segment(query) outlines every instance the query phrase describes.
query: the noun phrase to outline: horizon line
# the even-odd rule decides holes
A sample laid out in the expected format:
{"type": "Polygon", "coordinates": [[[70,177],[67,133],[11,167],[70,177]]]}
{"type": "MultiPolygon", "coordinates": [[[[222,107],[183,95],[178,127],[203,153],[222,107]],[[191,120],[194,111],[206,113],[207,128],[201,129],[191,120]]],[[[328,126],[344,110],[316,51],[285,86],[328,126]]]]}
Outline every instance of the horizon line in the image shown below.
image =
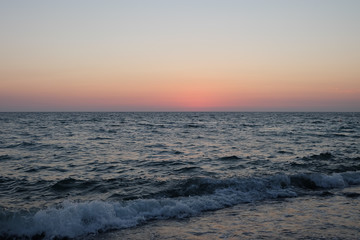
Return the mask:
{"type": "Polygon", "coordinates": [[[302,111],[280,110],[273,110],[275,111],[267,110],[249,110],[229,111],[225,110],[223,111],[219,110],[209,111],[204,110],[203,112],[202,110],[196,111],[188,110],[180,111],[174,110],[173,112],[172,110],[166,111],[150,111],[152,110],[146,111],[139,110],[129,111],[100,111],[102,110],[94,111],[81,111],[83,110],[75,111],[70,110],[68,111],[14,111],[1,111],[0,109],[0,113],[360,113],[360,111],[318,111],[312,110],[302,111]]]}

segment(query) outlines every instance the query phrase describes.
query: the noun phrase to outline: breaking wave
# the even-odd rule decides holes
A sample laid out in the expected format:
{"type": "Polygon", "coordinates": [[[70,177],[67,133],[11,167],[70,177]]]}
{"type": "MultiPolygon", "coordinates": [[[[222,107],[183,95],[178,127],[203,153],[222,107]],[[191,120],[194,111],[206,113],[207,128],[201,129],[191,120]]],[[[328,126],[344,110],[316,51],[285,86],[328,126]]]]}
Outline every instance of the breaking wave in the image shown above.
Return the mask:
{"type": "MultiPolygon", "coordinates": [[[[188,179],[180,184],[147,199],[139,199],[124,201],[93,201],[85,202],[65,201],[58,205],[42,209],[32,210],[24,212],[11,211],[0,207],[0,239],[29,238],[45,239],[64,238],[72,238],[114,229],[128,228],[157,219],[182,218],[196,215],[202,212],[220,209],[238,204],[247,203],[271,199],[296,197],[300,194],[313,194],[315,190],[342,188],[352,185],[360,185],[360,172],[347,172],[328,175],[318,173],[291,175],[280,174],[261,178],[239,178],[225,179],[199,178],[188,179]]],[[[75,184],[75,180],[65,180],[53,187],[62,188],[75,184]]]]}

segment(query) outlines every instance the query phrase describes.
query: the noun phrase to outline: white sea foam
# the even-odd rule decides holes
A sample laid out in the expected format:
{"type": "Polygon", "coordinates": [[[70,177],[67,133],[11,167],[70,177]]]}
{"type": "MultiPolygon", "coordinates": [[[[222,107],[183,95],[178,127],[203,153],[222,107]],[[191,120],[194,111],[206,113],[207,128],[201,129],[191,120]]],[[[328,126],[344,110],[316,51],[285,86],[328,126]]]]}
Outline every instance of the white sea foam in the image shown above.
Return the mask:
{"type": "Polygon", "coordinates": [[[91,233],[95,233],[100,230],[128,228],[152,219],[180,218],[190,216],[200,212],[204,210],[217,209],[223,206],[216,197],[207,199],[198,197],[199,198],[171,199],[148,199],[136,200],[124,203],[96,201],[79,203],[66,201],[59,206],[38,211],[34,215],[22,216],[13,216],[5,222],[2,222],[1,231],[9,235],[28,236],[45,233],[46,238],[50,239],[56,236],[65,237],[74,237],[91,233]]]}
{"type": "MultiPolygon", "coordinates": [[[[267,178],[257,178],[224,180],[226,187],[216,189],[212,194],[173,198],[149,199],[139,199],[130,201],[118,202],[93,201],[89,202],[76,202],[66,201],[58,206],[40,210],[34,213],[0,215],[0,236],[33,236],[39,234],[45,234],[45,239],[51,239],[55,237],[70,237],[70,238],[112,229],[120,229],[135,226],[150,220],[157,219],[180,218],[192,216],[198,214],[203,211],[219,209],[241,203],[257,201],[267,199],[287,197],[297,197],[295,188],[292,184],[288,176],[282,174],[267,178]]],[[[347,173],[327,175],[321,174],[314,174],[304,175],[303,177],[314,182],[318,188],[334,188],[345,187],[350,184],[360,184],[360,172],[349,172],[347,173]]],[[[212,183],[208,178],[207,182],[212,183]]]]}
{"type": "Polygon", "coordinates": [[[247,192],[232,188],[217,190],[216,193],[209,195],[177,198],[173,199],[168,198],[162,199],[141,199],[124,202],[106,202],[102,201],[82,202],[64,202],[59,206],[41,210],[32,215],[18,216],[12,216],[12,220],[7,219],[0,232],[10,235],[24,236],[30,236],[45,233],[46,238],[50,239],[56,236],[74,237],[97,232],[102,230],[128,228],[145,222],[149,220],[156,219],[181,218],[195,215],[203,211],[219,209],[228,206],[243,202],[249,202],[263,199],[267,197],[276,197],[287,194],[288,197],[293,197],[295,193],[283,191],[278,192],[274,189],[271,189],[267,192],[262,193],[255,189],[247,192]]]}
{"type": "Polygon", "coordinates": [[[317,187],[326,188],[337,188],[346,187],[348,184],[344,179],[342,175],[340,174],[324,175],[326,174],[311,174],[309,177],[309,179],[315,183],[317,187]]]}
{"type": "Polygon", "coordinates": [[[360,183],[360,172],[345,172],[347,173],[342,173],[341,176],[343,177],[344,181],[350,185],[359,185],[360,183]]]}

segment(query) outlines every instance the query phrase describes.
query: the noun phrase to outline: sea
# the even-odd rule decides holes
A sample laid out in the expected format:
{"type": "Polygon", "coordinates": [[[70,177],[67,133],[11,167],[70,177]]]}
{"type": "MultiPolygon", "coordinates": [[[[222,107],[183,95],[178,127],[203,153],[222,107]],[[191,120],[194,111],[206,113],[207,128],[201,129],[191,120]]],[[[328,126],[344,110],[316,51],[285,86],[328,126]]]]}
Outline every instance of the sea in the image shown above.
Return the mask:
{"type": "Polygon", "coordinates": [[[0,239],[91,239],[95,240],[128,239],[360,239],[360,113],[270,112],[107,112],[4,113],[0,114],[0,239]]]}

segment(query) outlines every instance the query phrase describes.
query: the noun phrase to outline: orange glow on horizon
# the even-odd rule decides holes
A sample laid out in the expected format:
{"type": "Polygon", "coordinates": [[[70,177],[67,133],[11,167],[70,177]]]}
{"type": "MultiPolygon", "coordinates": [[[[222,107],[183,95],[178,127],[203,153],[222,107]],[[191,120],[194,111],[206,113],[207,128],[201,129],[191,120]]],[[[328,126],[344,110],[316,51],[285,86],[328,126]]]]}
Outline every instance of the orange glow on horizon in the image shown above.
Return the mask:
{"type": "MultiPolygon", "coordinates": [[[[1,98],[4,103],[13,101],[14,106],[23,107],[34,105],[45,108],[53,107],[63,109],[107,109],[116,111],[127,110],[160,110],[199,111],[224,110],[261,109],[276,107],[287,109],[309,105],[320,106],[342,104],[355,103],[360,102],[360,91],[355,88],[351,88],[337,84],[325,84],[320,81],[310,82],[294,81],[292,85],[286,85],[281,78],[276,81],[260,75],[236,77],[221,78],[217,76],[211,77],[207,76],[201,77],[197,72],[197,77],[183,76],[174,77],[168,76],[144,76],[140,78],[133,76],[121,77],[120,75],[101,79],[96,75],[84,80],[72,75],[67,76],[67,82],[57,78],[51,81],[45,81],[35,73],[27,75],[28,80],[19,87],[20,79],[25,77],[20,73],[10,75],[10,80],[2,83],[0,91],[1,98]]],[[[352,83],[353,87],[359,83],[352,83]]]]}

